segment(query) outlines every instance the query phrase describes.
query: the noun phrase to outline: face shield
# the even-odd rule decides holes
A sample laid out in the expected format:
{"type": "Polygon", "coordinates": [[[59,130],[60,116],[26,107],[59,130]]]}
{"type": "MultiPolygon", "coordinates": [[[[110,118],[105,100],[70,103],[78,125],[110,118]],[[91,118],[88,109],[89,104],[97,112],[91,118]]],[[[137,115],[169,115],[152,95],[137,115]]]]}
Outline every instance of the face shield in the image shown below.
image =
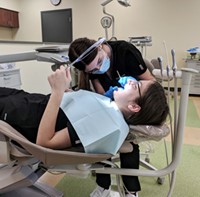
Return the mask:
{"type": "MultiPolygon", "coordinates": [[[[89,48],[85,51],[76,59],[71,63],[67,64],[67,67],[71,67],[76,63],[80,62],[81,61],[85,58],[91,53],[104,42],[107,40],[104,38],[102,38],[100,39],[89,47],[89,48]]],[[[62,64],[58,65],[54,64],[55,65],[51,65],[53,66],[51,67],[53,71],[54,71],[60,67],[61,65],[62,64]]]]}
{"type": "Polygon", "coordinates": [[[85,51],[75,60],[68,66],[72,66],[76,63],[81,61],[86,57],[98,47],[107,39],[104,38],[102,38],[100,39],[92,45],[85,51]]]}

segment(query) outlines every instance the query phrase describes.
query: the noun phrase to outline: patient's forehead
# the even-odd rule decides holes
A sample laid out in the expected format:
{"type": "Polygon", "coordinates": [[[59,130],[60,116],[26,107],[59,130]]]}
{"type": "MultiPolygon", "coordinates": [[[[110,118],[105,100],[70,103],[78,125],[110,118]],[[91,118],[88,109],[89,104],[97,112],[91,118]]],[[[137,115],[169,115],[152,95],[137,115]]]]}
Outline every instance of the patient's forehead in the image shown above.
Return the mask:
{"type": "Polygon", "coordinates": [[[139,85],[141,93],[143,95],[150,85],[154,83],[154,81],[150,80],[141,80],[140,82],[139,80],[140,86],[139,85]]]}

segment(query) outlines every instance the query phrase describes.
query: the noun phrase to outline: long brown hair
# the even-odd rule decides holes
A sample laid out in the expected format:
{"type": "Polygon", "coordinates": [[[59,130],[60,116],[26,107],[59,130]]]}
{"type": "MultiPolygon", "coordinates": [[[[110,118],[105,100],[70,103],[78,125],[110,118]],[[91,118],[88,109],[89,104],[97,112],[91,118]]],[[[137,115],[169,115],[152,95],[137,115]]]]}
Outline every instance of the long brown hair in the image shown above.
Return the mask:
{"type": "MultiPolygon", "coordinates": [[[[89,39],[85,37],[83,38],[79,38],[73,41],[70,46],[69,49],[68,54],[70,62],[72,62],[74,61],[84,52],[92,45],[97,41],[90,39],[89,39]]],[[[96,56],[98,52],[98,48],[95,49],[91,51],[93,52],[89,51],[88,54],[84,59],[79,62],[75,63],[74,65],[77,69],[85,71],[85,66],[89,64],[93,61],[96,56]]]]}
{"type": "Polygon", "coordinates": [[[154,82],[149,86],[141,98],[138,98],[137,103],[141,106],[141,110],[138,112],[133,114],[127,121],[129,124],[138,125],[159,125],[163,123],[167,120],[166,119],[169,113],[169,106],[167,102],[167,100],[164,89],[159,82],[154,82]]]}
{"type": "Polygon", "coordinates": [[[91,90],[91,86],[89,78],[89,74],[83,71],[79,71],[79,75],[78,88],[79,89],[89,90],[90,91],[91,90]]]}
{"type": "MultiPolygon", "coordinates": [[[[87,55],[86,56],[84,59],[79,62],[75,63],[74,66],[79,70],[79,74],[78,89],[81,89],[90,90],[89,74],[84,71],[86,66],[92,62],[96,56],[98,52],[98,50],[97,48],[95,49],[87,55]]],[[[88,39],[87,37],[82,37],[84,38],[79,38],[73,41],[70,46],[69,49],[68,54],[70,62],[72,62],[74,61],[85,51],[96,42],[96,41],[92,39],[88,39]]]]}

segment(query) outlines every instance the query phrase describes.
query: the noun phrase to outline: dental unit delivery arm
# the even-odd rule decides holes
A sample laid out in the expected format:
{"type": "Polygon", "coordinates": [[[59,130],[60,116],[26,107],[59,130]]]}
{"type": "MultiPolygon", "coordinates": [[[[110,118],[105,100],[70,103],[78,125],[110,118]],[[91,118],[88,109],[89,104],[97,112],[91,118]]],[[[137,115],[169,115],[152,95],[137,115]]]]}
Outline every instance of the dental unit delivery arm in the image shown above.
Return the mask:
{"type": "Polygon", "coordinates": [[[39,61],[48,62],[56,64],[63,64],[68,62],[68,46],[53,46],[51,47],[43,47],[35,49],[35,51],[30,51],[19,53],[8,54],[4,55],[0,55],[0,63],[16,62],[27,61],[35,60],[39,61]]]}

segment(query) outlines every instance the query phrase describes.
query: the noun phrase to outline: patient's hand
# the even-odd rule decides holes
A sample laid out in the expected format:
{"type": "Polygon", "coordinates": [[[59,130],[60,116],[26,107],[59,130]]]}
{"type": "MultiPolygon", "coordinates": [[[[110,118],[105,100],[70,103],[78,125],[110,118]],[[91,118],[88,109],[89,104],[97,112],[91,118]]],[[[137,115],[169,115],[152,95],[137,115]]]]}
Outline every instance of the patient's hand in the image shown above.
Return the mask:
{"type": "Polygon", "coordinates": [[[58,69],[49,76],[48,79],[50,85],[52,90],[52,92],[63,93],[68,89],[69,89],[71,80],[71,77],[70,68],[65,69],[65,67],[63,66],[61,66],[60,69],[58,69]]]}

